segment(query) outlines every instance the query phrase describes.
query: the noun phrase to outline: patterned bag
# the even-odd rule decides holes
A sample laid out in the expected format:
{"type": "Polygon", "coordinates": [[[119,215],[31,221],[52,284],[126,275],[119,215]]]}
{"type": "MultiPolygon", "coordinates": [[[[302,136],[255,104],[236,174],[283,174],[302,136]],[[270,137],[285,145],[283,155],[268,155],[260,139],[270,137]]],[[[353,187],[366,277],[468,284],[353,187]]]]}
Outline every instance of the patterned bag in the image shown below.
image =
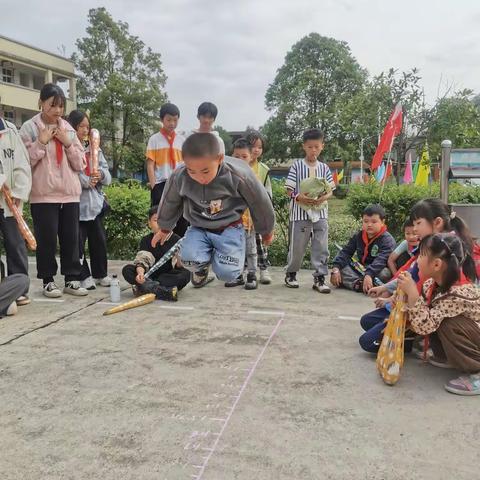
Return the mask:
{"type": "Polygon", "coordinates": [[[406,298],[402,291],[397,290],[396,297],[396,305],[392,310],[386,324],[382,341],[377,355],[376,366],[382,378],[386,384],[391,385],[396,384],[400,376],[400,371],[404,362],[404,348],[405,330],[407,317],[405,305],[406,298]]]}

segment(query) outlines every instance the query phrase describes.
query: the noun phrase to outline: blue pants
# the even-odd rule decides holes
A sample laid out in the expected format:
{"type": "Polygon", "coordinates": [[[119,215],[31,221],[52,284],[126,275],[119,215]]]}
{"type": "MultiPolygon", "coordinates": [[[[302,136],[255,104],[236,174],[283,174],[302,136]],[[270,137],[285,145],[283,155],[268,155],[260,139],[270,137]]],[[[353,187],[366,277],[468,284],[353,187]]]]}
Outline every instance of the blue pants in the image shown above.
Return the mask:
{"type": "Polygon", "coordinates": [[[361,348],[366,351],[372,353],[377,353],[383,336],[383,331],[385,327],[384,321],[389,317],[390,313],[386,308],[381,308],[368,313],[362,316],[360,322],[361,327],[365,330],[364,334],[360,336],[359,341],[361,348]]]}
{"type": "Polygon", "coordinates": [[[232,281],[243,273],[245,258],[245,245],[246,245],[244,228],[242,224],[226,228],[223,232],[213,232],[203,229],[190,226],[185,235],[180,254],[181,260],[185,268],[195,273],[203,270],[211,264],[213,271],[219,280],[226,282],[232,281]]]}

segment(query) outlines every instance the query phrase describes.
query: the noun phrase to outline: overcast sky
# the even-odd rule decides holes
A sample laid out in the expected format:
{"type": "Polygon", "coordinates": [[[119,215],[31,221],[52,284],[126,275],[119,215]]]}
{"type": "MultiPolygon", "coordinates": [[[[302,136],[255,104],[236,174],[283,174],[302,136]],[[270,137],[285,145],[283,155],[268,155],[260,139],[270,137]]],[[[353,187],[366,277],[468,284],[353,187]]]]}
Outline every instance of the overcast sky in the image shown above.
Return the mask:
{"type": "Polygon", "coordinates": [[[160,52],[168,79],[166,88],[170,99],[181,108],[181,129],[189,129],[195,126],[196,107],[203,101],[213,101],[219,108],[218,124],[230,130],[244,129],[246,125],[260,126],[269,116],[264,107],[264,96],[287,52],[295,42],[312,31],[348,42],[354,56],[373,75],[392,67],[405,70],[415,66],[420,69],[428,100],[433,101],[442,79],[441,91],[451,82],[458,89],[467,87],[480,92],[480,2],[476,0],[434,0],[391,2],[376,0],[200,0],[108,0],[103,2],[66,0],[51,2],[32,0],[0,0],[0,34],[58,53],[63,44],[68,56],[75,50],[75,39],[85,35],[88,9],[104,5],[114,18],[129,22],[131,33],[138,36],[155,51],[160,52]]]}

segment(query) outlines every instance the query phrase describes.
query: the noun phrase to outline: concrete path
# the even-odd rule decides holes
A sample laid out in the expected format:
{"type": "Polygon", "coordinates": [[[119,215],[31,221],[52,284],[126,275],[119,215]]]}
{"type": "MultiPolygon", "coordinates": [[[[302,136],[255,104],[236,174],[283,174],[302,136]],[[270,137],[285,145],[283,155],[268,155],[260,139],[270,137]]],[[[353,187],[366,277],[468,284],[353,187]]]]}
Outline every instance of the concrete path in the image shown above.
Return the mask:
{"type": "MultiPolygon", "coordinates": [[[[301,272],[301,288],[295,292],[284,287],[280,269],[274,271],[275,283],[251,293],[239,288],[226,289],[216,281],[200,291],[187,287],[177,304],[159,302],[105,318],[101,312],[110,307],[107,288],[83,298],[64,297],[59,301],[47,301],[40,295],[37,280],[32,287],[33,304],[21,308],[18,316],[0,319],[0,469],[2,480],[71,479],[134,480],[309,480],[313,479],[424,480],[478,479],[478,446],[480,442],[479,398],[461,398],[444,392],[442,385],[457,372],[436,369],[410,357],[397,387],[385,387],[376,371],[373,358],[361,352],[357,343],[360,315],[372,308],[369,299],[343,290],[324,297],[312,290],[309,272],[301,272]]],[[[121,264],[112,261],[112,271],[118,271],[121,264]]],[[[131,293],[125,289],[122,300],[131,299],[131,293]]]]}

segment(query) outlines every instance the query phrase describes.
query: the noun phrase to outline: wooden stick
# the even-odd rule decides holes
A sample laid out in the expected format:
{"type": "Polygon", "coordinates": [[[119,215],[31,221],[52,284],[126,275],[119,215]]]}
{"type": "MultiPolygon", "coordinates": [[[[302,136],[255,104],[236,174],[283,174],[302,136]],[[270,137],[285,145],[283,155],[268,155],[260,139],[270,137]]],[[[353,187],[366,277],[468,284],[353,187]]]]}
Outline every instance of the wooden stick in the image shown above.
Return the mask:
{"type": "Polygon", "coordinates": [[[145,305],[154,301],[156,297],[154,293],[150,293],[141,296],[129,301],[109,309],[102,314],[105,315],[109,315],[120,312],[140,306],[145,305]]]}

